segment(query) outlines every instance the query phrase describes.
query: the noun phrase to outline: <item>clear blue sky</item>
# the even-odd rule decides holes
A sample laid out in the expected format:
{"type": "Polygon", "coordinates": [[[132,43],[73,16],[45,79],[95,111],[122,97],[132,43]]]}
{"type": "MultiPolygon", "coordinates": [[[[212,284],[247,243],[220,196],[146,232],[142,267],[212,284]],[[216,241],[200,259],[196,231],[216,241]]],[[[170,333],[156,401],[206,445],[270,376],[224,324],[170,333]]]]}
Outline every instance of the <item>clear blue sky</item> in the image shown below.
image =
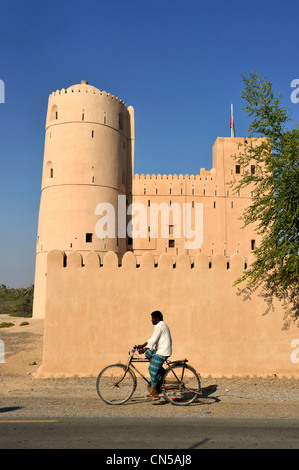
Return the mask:
{"type": "Polygon", "coordinates": [[[1,208],[0,213],[0,282],[12,287],[28,286],[34,282],[35,247],[37,230],[44,141],[44,132],[48,95],[53,91],[87,80],[91,85],[116,95],[135,108],[136,133],[135,173],[180,173],[197,174],[202,166],[209,170],[212,165],[212,146],[217,136],[229,136],[230,103],[233,102],[237,136],[245,136],[249,121],[241,110],[242,74],[248,75],[252,71],[264,74],[273,82],[275,92],[283,95],[283,104],[292,110],[295,121],[299,122],[299,105],[291,102],[291,81],[299,77],[298,58],[299,30],[298,26],[299,8],[298,0],[216,0],[212,1],[194,0],[109,1],[93,0],[0,0],[0,79],[5,82],[5,103],[0,105],[1,208]]]}

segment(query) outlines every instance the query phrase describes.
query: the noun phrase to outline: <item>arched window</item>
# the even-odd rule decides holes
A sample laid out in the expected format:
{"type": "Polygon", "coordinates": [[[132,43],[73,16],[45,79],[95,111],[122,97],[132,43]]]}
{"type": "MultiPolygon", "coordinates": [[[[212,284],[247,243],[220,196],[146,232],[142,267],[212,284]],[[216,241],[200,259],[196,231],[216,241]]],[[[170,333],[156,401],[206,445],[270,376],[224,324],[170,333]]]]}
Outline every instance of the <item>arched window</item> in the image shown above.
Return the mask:
{"type": "Polygon", "coordinates": [[[53,105],[51,109],[50,118],[51,122],[53,120],[57,120],[58,118],[58,110],[57,105],[53,105]]]}

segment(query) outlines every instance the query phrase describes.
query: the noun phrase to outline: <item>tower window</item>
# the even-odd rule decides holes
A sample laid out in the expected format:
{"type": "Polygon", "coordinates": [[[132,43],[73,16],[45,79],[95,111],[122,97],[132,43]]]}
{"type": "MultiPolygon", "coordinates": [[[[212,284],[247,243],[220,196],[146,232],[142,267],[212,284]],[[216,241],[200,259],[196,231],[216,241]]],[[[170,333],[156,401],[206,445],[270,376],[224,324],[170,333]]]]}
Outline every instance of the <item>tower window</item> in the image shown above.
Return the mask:
{"type": "Polygon", "coordinates": [[[91,137],[94,138],[94,130],[92,130],[91,137]]]}
{"type": "Polygon", "coordinates": [[[84,121],[84,113],[82,113],[82,121],[84,121]]]}
{"type": "Polygon", "coordinates": [[[123,117],[122,113],[119,113],[119,129],[122,130],[123,130],[123,117]]]}
{"type": "Polygon", "coordinates": [[[86,243],[91,243],[92,241],[93,234],[91,233],[86,233],[86,243]]]}
{"type": "Polygon", "coordinates": [[[236,174],[240,174],[241,170],[240,172],[240,165],[237,165],[236,164],[235,169],[236,174]]]}
{"type": "Polygon", "coordinates": [[[53,168],[51,168],[50,171],[50,178],[53,178],[53,168]]]}
{"type": "Polygon", "coordinates": [[[214,200],[213,207],[216,208],[216,202],[214,200]]]}
{"type": "Polygon", "coordinates": [[[251,173],[252,175],[255,174],[255,165],[251,165],[251,173]]]}
{"type": "Polygon", "coordinates": [[[168,246],[170,247],[168,248],[174,248],[175,246],[175,241],[173,240],[169,240],[168,246]]]}
{"type": "Polygon", "coordinates": [[[57,105],[53,105],[51,109],[50,118],[51,122],[53,120],[57,120],[58,118],[58,109],[57,105]]]}
{"type": "Polygon", "coordinates": [[[169,225],[169,235],[173,235],[173,230],[174,226],[173,225],[169,225]]]}
{"type": "Polygon", "coordinates": [[[255,240],[251,240],[251,249],[252,251],[255,250],[256,247],[255,240]]]}

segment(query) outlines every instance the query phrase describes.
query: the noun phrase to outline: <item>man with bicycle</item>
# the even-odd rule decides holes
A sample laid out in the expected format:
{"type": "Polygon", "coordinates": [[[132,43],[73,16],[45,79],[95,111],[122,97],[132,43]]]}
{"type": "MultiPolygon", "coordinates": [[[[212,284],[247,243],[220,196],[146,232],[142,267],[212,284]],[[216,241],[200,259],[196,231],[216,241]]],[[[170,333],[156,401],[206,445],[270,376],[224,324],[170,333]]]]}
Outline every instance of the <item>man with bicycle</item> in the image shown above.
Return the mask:
{"type": "Polygon", "coordinates": [[[155,328],[152,337],[145,343],[137,346],[139,354],[145,353],[145,357],[150,360],[149,371],[151,382],[151,388],[147,397],[153,399],[159,399],[158,383],[162,370],[162,366],[165,361],[172,353],[172,340],[169,328],[163,320],[163,314],[159,311],[155,311],[151,313],[152,324],[153,324],[155,328]]]}

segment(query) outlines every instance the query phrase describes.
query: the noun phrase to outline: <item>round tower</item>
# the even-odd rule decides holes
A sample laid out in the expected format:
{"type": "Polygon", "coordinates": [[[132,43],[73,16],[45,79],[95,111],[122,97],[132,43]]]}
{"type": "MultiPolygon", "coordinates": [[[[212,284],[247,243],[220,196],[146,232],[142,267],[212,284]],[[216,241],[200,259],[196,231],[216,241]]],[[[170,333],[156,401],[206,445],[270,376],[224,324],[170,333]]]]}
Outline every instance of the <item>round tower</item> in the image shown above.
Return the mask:
{"type": "Polygon", "coordinates": [[[39,218],[37,239],[35,285],[33,314],[34,318],[43,318],[45,311],[45,299],[47,254],[52,248],[67,252],[74,250],[81,252],[84,261],[85,255],[91,250],[103,255],[110,250],[115,252],[121,257],[127,249],[126,238],[118,238],[118,195],[130,196],[131,190],[134,160],[134,111],[132,107],[128,107],[117,97],[89,85],[86,80],[81,83],[52,93],[49,97],[46,124],[44,157],[39,218]],[[102,202],[113,204],[115,211],[115,238],[97,238],[95,229],[99,216],[95,212],[97,205],[102,202]]]}

